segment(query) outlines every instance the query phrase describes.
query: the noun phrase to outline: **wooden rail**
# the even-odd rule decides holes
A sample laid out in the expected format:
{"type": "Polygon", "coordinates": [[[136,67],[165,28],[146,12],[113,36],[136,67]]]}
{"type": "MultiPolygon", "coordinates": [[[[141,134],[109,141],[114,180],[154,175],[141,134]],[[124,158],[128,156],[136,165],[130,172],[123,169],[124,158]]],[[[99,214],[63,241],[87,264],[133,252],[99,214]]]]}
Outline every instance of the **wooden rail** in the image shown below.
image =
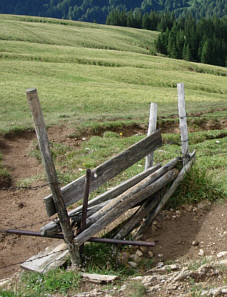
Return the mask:
{"type": "MultiPolygon", "coordinates": [[[[91,171],[90,188],[90,192],[94,191],[97,188],[109,180],[128,168],[153,151],[158,147],[162,145],[162,140],[160,130],[158,130],[147,137],[138,142],[116,156],[105,162],[97,167],[91,171]]],[[[61,189],[65,205],[68,206],[78,201],[83,198],[84,187],[85,183],[85,176],[83,176],[70,183],[61,189]]],[[[56,213],[56,209],[53,200],[53,196],[52,194],[44,198],[46,209],[48,216],[52,216],[56,213]]]]}

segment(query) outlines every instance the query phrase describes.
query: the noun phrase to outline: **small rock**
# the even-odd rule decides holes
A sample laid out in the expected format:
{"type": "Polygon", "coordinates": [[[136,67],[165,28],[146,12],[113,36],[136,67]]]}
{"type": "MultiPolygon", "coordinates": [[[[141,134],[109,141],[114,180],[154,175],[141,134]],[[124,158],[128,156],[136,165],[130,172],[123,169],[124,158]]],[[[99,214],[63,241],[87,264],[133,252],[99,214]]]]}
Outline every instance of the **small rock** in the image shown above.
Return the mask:
{"type": "Polygon", "coordinates": [[[227,251],[221,251],[223,252],[219,252],[217,255],[217,258],[221,258],[227,255],[227,251]]]}
{"type": "Polygon", "coordinates": [[[82,140],[85,141],[86,139],[86,137],[83,137],[82,140]]]}
{"type": "Polygon", "coordinates": [[[163,254],[159,253],[161,254],[158,254],[159,259],[160,258],[163,258],[163,254]]]}
{"type": "Polygon", "coordinates": [[[204,256],[204,254],[205,254],[203,249],[200,249],[198,255],[200,256],[204,256]]]}
{"type": "Polygon", "coordinates": [[[123,291],[126,290],[127,286],[125,284],[121,286],[119,290],[119,291],[123,291]]]}
{"type": "Polygon", "coordinates": [[[138,257],[142,257],[143,255],[142,251],[141,250],[137,250],[136,253],[136,254],[138,257]]]}
{"type": "Polygon", "coordinates": [[[131,267],[136,268],[137,267],[137,263],[133,262],[134,261],[129,261],[128,263],[131,267]]]}
{"type": "Polygon", "coordinates": [[[160,268],[164,266],[164,262],[160,262],[155,266],[158,268],[160,268]]]}
{"type": "Polygon", "coordinates": [[[227,266],[227,259],[226,259],[219,261],[218,264],[221,265],[227,266]]]}
{"type": "Polygon", "coordinates": [[[199,245],[199,241],[198,240],[194,240],[192,243],[192,246],[198,246],[199,245]]]}
{"type": "Polygon", "coordinates": [[[149,257],[152,257],[150,258],[154,257],[154,253],[151,251],[148,252],[149,257]]]}
{"type": "Polygon", "coordinates": [[[138,263],[141,261],[141,257],[140,257],[136,254],[132,255],[131,254],[129,258],[133,260],[133,262],[138,263]]]}
{"type": "Polygon", "coordinates": [[[221,142],[218,140],[216,140],[216,143],[219,144],[221,142]]]}

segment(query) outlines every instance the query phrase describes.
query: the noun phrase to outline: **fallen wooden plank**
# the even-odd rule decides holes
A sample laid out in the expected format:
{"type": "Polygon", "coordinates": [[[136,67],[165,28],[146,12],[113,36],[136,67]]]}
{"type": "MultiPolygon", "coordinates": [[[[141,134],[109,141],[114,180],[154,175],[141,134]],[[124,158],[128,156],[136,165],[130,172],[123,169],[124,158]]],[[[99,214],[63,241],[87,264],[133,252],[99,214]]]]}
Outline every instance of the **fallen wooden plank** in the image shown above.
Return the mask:
{"type": "MultiPolygon", "coordinates": [[[[154,197],[154,199],[145,201],[143,204],[131,218],[126,222],[115,236],[114,238],[117,239],[123,239],[128,235],[130,234],[133,229],[139,225],[139,224],[143,219],[145,217],[156,207],[160,200],[158,198],[160,197],[154,197]]],[[[158,195],[158,192],[157,194],[154,195],[158,195]]]]}
{"type": "Polygon", "coordinates": [[[52,249],[51,248],[47,248],[44,252],[41,252],[34,256],[30,258],[22,264],[21,265],[22,268],[28,270],[40,273],[45,273],[49,271],[50,269],[54,269],[61,266],[66,262],[69,257],[69,252],[65,243],[63,243],[52,249]]]}
{"type": "Polygon", "coordinates": [[[159,177],[163,175],[168,171],[174,168],[178,162],[178,158],[175,158],[162,167],[157,170],[134,186],[130,188],[126,191],[114,199],[113,199],[106,205],[98,211],[89,217],[87,221],[87,226],[89,226],[95,222],[105,214],[110,211],[114,208],[120,203],[121,203],[123,199],[128,199],[128,197],[132,197],[132,196],[146,188],[149,185],[159,178],[159,177]]]}
{"type": "Polygon", "coordinates": [[[172,184],[170,188],[166,191],[157,207],[154,210],[147,218],[143,224],[138,231],[137,236],[138,239],[142,233],[146,230],[147,226],[149,226],[157,215],[161,210],[168,200],[173,194],[179,185],[183,180],[185,177],[185,176],[191,168],[195,160],[195,151],[191,154],[189,154],[190,160],[181,170],[177,177],[172,184]]]}
{"type": "MultiPolygon", "coordinates": [[[[88,217],[90,216],[97,211],[102,207],[110,200],[118,196],[128,189],[136,184],[152,173],[159,169],[162,165],[158,164],[140,173],[117,186],[96,197],[88,202],[88,217]]],[[[43,236],[52,235],[57,233],[61,231],[59,220],[55,220],[41,227],[40,231],[43,236]]],[[[80,206],[75,209],[69,212],[68,214],[72,221],[76,223],[81,219],[81,216],[82,206],[80,206]]]]}
{"type": "Polygon", "coordinates": [[[82,278],[85,280],[93,283],[97,283],[102,284],[111,283],[118,279],[119,277],[115,275],[107,275],[95,274],[85,273],[81,273],[82,278]]]}
{"type": "Polygon", "coordinates": [[[81,245],[91,237],[102,230],[114,220],[118,218],[121,214],[144,200],[149,197],[153,194],[158,191],[164,186],[173,180],[179,172],[175,169],[169,171],[154,182],[150,185],[149,185],[144,189],[135,193],[135,194],[131,195],[131,192],[127,191],[121,195],[120,195],[122,199],[121,203],[117,204],[117,206],[112,209],[105,214],[97,221],[77,236],[76,235],[75,240],[76,244],[81,245]]]}
{"type": "MultiPolygon", "coordinates": [[[[55,220],[55,221],[50,222],[39,229],[42,236],[48,236],[56,234],[62,231],[60,225],[59,220],[55,220]]],[[[82,213],[82,209],[78,210],[78,211],[73,213],[70,217],[73,225],[77,224],[81,221],[82,213]]],[[[92,215],[109,202],[107,201],[104,202],[93,206],[92,206],[88,208],[88,214],[87,212],[88,217],[92,215]]]]}
{"type": "MultiPolygon", "coordinates": [[[[162,145],[162,141],[160,129],[149,136],[145,138],[137,143],[133,145],[121,153],[100,165],[91,171],[90,191],[92,192],[97,188],[129,167],[144,157],[149,153],[153,151],[158,147],[162,145]]],[[[83,192],[85,181],[85,176],[83,176],[78,179],[72,182],[61,189],[65,205],[68,206],[74,203],[79,200],[83,198],[83,192]]],[[[49,217],[56,213],[56,209],[53,201],[53,197],[54,196],[50,195],[44,198],[44,202],[46,206],[46,210],[49,217]]]]}

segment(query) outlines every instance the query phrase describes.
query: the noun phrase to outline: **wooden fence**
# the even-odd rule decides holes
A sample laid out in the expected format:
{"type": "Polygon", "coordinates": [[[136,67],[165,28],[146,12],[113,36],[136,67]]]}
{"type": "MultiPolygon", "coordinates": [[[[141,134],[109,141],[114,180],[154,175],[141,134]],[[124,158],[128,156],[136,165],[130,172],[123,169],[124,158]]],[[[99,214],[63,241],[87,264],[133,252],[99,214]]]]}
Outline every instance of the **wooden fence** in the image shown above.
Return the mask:
{"type": "Polygon", "coordinates": [[[111,234],[114,239],[125,239],[135,227],[141,226],[137,234],[139,236],[147,226],[151,224],[155,217],[163,207],[179,185],[185,175],[190,169],[195,159],[195,152],[189,154],[187,123],[184,96],[184,84],[178,84],[178,103],[182,148],[182,156],[169,161],[166,165],[157,164],[153,167],[153,154],[156,149],[162,145],[161,130],[156,130],[157,120],[157,104],[151,103],[149,124],[147,137],[90,171],[87,171],[87,175],[79,178],[60,189],[54,164],[51,156],[47,134],[36,89],[31,89],[27,90],[27,96],[31,109],[35,125],[36,132],[41,152],[52,194],[44,198],[46,210],[49,217],[58,212],[58,220],[49,223],[41,228],[41,234],[44,236],[51,236],[62,232],[71,256],[72,264],[77,265],[80,263],[80,248],[87,241],[114,222],[115,222],[115,227],[111,234]],[[89,192],[93,191],[108,181],[140,160],[146,156],[145,170],[141,173],[89,201],[88,200],[89,192]],[[80,206],[68,213],[66,207],[82,199],[84,201],[83,206],[80,206]],[[131,216],[127,216],[124,222],[116,220],[131,209],[133,209],[131,216]],[[74,226],[77,228],[76,235],[74,235],[74,226]],[[145,217],[145,223],[141,223],[145,217]]]}

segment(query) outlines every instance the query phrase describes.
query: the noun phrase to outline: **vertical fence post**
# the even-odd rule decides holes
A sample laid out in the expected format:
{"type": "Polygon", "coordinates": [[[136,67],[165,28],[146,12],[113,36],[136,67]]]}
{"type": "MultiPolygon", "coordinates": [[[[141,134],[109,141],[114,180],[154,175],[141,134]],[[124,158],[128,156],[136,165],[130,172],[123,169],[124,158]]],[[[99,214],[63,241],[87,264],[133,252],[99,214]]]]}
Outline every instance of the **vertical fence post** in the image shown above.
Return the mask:
{"type": "Polygon", "coordinates": [[[74,236],[70,223],[69,217],[64,203],[63,198],[59,185],[55,167],[52,158],[49,146],[49,142],[44,121],[42,112],[36,88],[26,90],[27,97],[30,107],[35,125],[36,132],[42,157],[44,164],[47,176],[53,196],[54,203],[57,210],[61,227],[64,235],[64,239],[68,247],[72,262],[72,265],[76,266],[80,264],[80,260],[79,251],[78,247],[75,245],[73,240],[74,236]]]}
{"type": "Polygon", "coordinates": [[[178,103],[179,121],[180,125],[181,141],[182,155],[183,161],[183,165],[187,165],[186,164],[190,158],[189,155],[188,135],[187,122],[186,110],[185,105],[184,85],[183,83],[179,83],[177,84],[178,98],[178,103]]]}
{"type": "MultiPolygon", "coordinates": [[[[149,136],[154,132],[156,131],[157,123],[157,104],[151,102],[150,107],[149,123],[148,127],[148,131],[147,136],[149,136]]],[[[146,170],[151,167],[152,167],[153,163],[153,152],[148,155],[147,156],[145,160],[145,170],[146,170]]]]}

